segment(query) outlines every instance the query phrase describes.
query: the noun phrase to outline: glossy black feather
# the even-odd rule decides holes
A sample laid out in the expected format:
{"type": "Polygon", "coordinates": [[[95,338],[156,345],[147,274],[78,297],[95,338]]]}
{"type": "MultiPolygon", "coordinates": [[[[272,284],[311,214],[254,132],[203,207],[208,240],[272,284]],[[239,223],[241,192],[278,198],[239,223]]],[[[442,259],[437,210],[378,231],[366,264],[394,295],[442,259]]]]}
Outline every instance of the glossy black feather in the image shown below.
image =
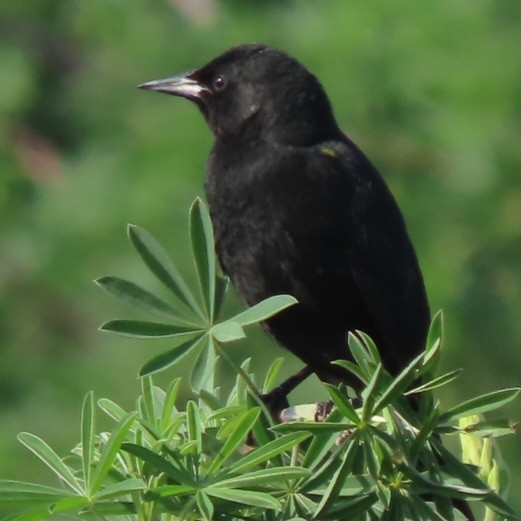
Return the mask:
{"type": "Polygon", "coordinates": [[[317,79],[295,60],[280,52],[263,46],[248,45],[234,48],[186,77],[204,89],[195,99],[216,137],[207,167],[206,190],[215,232],[217,253],[222,267],[245,302],[252,305],[274,294],[287,293],[297,297],[299,304],[268,321],[265,327],[278,342],[303,360],[324,380],[334,382],[343,379],[356,386],[338,367],[330,365],[331,360],[347,357],[346,338],[348,331],[363,330],[377,342],[385,367],[395,374],[423,348],[429,322],[429,311],[420,269],[399,208],[380,175],[366,157],[338,128],[328,100],[317,79]]]}

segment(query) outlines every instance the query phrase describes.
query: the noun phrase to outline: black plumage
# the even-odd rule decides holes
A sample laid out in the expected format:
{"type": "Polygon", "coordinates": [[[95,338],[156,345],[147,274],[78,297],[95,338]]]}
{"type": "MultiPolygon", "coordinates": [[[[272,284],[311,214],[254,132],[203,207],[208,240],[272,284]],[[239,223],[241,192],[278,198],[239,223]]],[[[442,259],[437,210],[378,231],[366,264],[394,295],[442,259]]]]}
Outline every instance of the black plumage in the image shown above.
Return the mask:
{"type": "Polygon", "coordinates": [[[267,321],[266,328],[279,343],[299,357],[325,382],[345,380],[356,388],[360,386],[330,361],[347,357],[346,336],[348,331],[363,330],[377,342],[385,368],[395,374],[423,349],[430,318],[421,272],[399,208],[377,170],[360,150],[337,126],[328,98],[317,79],[295,60],[282,52],[260,45],[241,45],[226,52],[198,70],[182,75],[146,83],[142,87],[188,98],[199,106],[215,136],[215,141],[208,163],[205,186],[216,238],[216,250],[222,267],[245,302],[252,305],[271,295],[285,293],[295,296],[300,303],[267,321]]]}

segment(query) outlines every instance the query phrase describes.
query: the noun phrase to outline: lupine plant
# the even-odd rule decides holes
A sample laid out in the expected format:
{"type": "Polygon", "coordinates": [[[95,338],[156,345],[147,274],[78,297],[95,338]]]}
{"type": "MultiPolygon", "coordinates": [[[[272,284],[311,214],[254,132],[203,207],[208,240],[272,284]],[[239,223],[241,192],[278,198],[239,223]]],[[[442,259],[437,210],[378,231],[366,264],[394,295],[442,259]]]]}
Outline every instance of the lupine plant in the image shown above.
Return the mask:
{"type": "Polygon", "coordinates": [[[453,382],[460,370],[436,376],[442,344],[443,316],[439,313],[433,318],[425,349],[398,376],[392,377],[383,369],[376,345],[363,332],[350,333],[346,343],[346,359],[335,362],[364,383],[361,405],[351,399],[347,387],[326,385],[333,406],[322,421],[316,421],[315,406],[289,409],[285,422],[275,422],[259,396],[275,388],[283,359],[274,360],[258,387],[258,375],[252,374],[249,358],[238,365],[229,354],[230,344],[245,337],[245,329],[297,303],[288,295],[274,296],[229,318],[221,317],[228,281],[217,269],[211,223],[205,205],[197,199],[190,209],[190,237],[199,286],[197,291],[190,287],[163,248],[147,231],[132,225],[127,229],[131,242],[152,273],[171,291],[168,302],[133,283],[116,277],[103,277],[96,282],[107,291],[158,317],[160,321],[113,320],[100,326],[105,331],[138,338],[170,337],[176,346],[148,361],[139,371],[141,391],[134,411],[126,411],[109,399],[95,400],[92,392],[85,397],[81,413],[80,442],[65,456],[58,455],[48,444],[33,434],[21,433],[18,439],[58,477],[56,486],[0,480],[0,506],[7,506],[16,512],[6,519],[28,521],[52,518],[154,520],[257,520],[261,521],[304,520],[455,520],[463,517],[455,506],[467,501],[487,521],[517,518],[504,498],[505,482],[500,479],[501,461],[494,439],[514,433],[515,424],[508,420],[486,420],[482,415],[513,400],[521,389],[506,389],[478,396],[445,410],[432,394],[435,389],[453,382]],[[189,382],[193,396],[184,404],[178,398],[182,378],[174,377],[166,391],[154,385],[153,374],[171,368],[188,356],[193,360],[189,382]],[[236,376],[234,387],[225,395],[214,371],[218,363],[226,363],[236,376]],[[443,445],[442,437],[460,436],[463,454],[459,458],[443,445]],[[115,423],[111,432],[97,432],[97,415],[106,414],[115,423]]]}

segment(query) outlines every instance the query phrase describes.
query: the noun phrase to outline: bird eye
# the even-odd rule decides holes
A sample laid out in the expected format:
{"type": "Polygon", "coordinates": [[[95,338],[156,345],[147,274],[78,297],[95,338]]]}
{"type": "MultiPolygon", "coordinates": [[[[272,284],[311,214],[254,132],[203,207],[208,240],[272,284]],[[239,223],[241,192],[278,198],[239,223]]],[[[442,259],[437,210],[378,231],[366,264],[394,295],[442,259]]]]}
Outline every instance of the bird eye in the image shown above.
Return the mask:
{"type": "Polygon", "coordinates": [[[220,91],[224,89],[226,86],[226,79],[221,75],[217,75],[213,80],[213,86],[216,91],[220,91]]]}

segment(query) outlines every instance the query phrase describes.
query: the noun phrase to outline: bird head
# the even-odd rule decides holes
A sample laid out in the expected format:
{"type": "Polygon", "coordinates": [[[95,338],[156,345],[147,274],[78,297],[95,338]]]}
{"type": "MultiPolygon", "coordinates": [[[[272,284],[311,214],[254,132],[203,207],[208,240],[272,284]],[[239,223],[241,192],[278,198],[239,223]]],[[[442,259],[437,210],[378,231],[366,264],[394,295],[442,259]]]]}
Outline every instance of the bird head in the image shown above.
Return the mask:
{"type": "Polygon", "coordinates": [[[232,48],[197,70],[174,76],[141,84],[139,88],[152,90],[186,98],[196,103],[216,136],[253,136],[291,145],[310,145],[335,137],[339,131],[328,99],[318,80],[297,61],[282,52],[263,45],[247,44],[232,48]]]}

